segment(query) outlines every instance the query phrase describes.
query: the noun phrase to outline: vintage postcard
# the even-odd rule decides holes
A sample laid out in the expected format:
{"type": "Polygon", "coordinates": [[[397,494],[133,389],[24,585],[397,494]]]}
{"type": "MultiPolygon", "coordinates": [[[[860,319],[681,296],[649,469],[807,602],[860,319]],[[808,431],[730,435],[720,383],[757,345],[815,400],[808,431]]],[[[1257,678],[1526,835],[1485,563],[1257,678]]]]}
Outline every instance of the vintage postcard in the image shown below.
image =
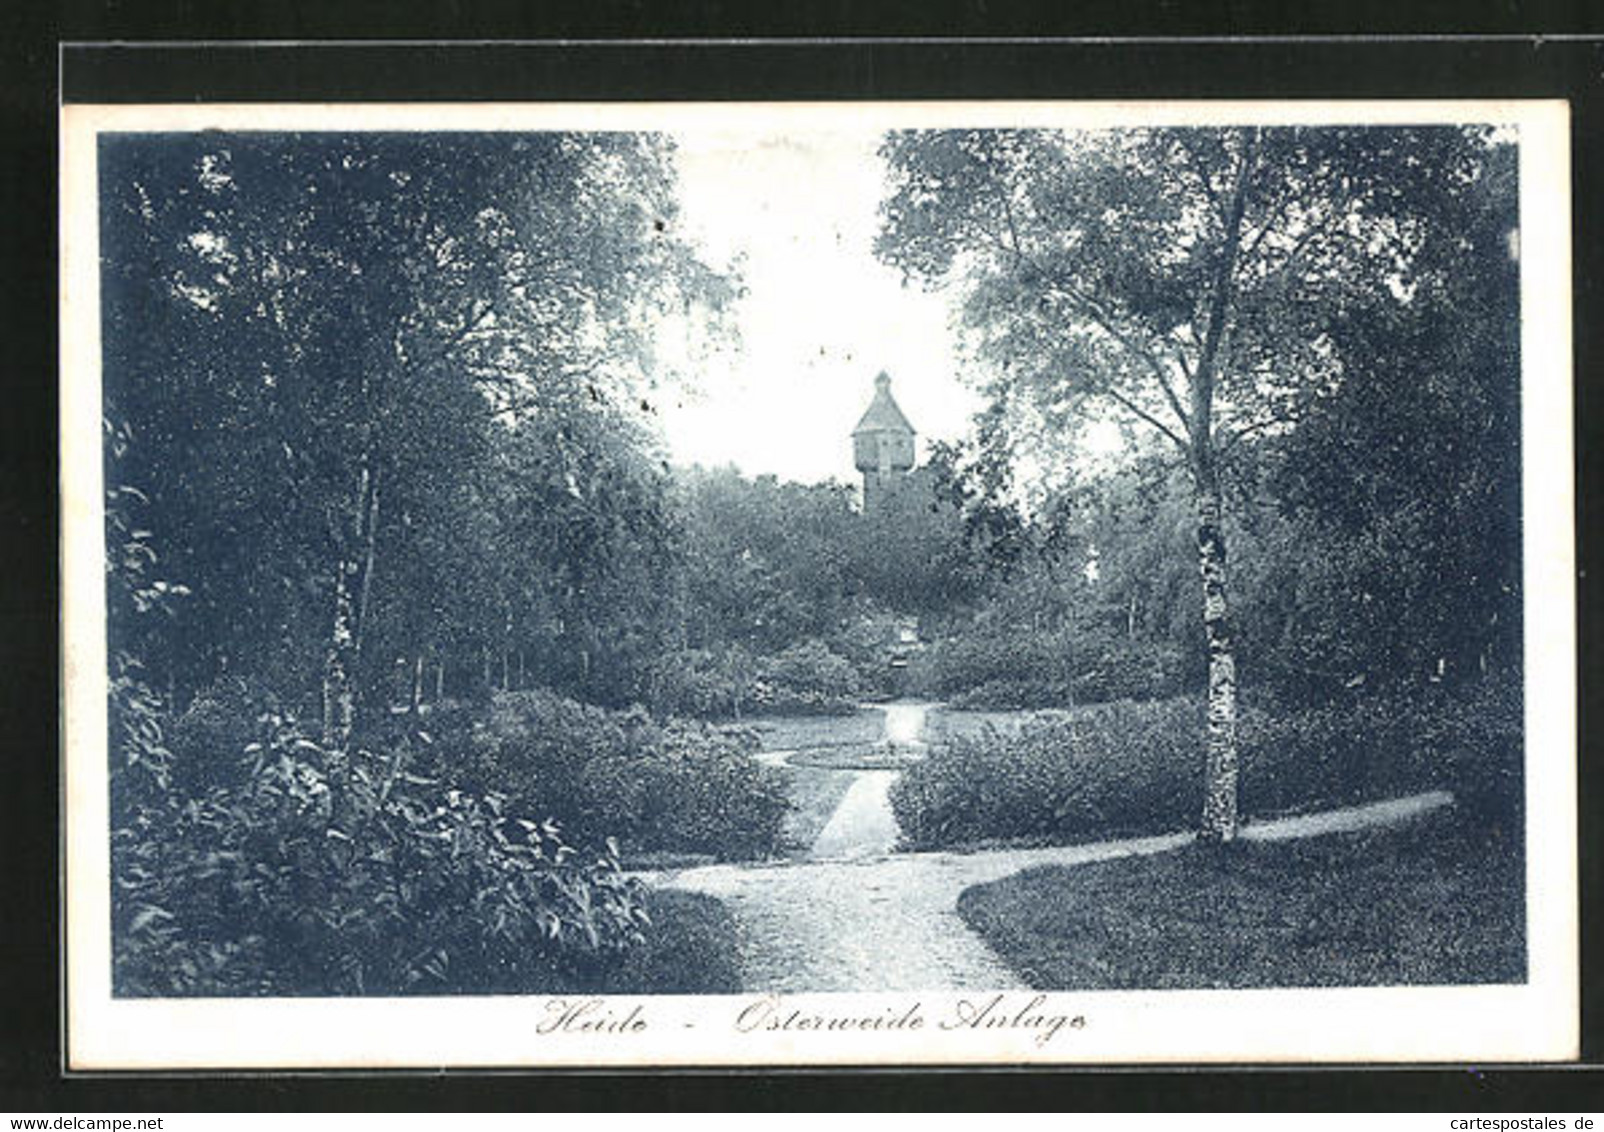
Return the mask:
{"type": "Polygon", "coordinates": [[[70,1069],[1558,1061],[1578,1056],[1568,116],[1563,102],[985,103],[65,106],[61,116],[67,1063],[70,1069]]]}

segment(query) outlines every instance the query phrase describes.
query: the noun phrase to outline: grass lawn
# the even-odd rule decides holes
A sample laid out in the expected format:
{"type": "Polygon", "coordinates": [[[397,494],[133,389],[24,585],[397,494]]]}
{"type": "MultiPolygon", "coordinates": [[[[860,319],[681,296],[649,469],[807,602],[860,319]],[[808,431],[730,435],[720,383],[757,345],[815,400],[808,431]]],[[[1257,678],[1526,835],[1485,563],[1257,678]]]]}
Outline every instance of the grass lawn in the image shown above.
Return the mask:
{"type": "Polygon", "coordinates": [[[788,792],[793,808],[786,817],[781,836],[783,847],[794,853],[805,853],[813,844],[853,782],[855,775],[849,771],[793,764],[782,768],[789,778],[788,792]]]}
{"type": "Polygon", "coordinates": [[[654,927],[645,946],[634,951],[619,970],[609,975],[595,993],[612,994],[727,994],[741,991],[735,923],[722,902],[708,895],[655,889],[647,895],[647,908],[654,927]]]}
{"type": "Polygon", "coordinates": [[[1020,976],[1037,989],[1138,989],[1291,986],[1347,986],[1522,982],[1525,978],[1524,877],[1520,846],[1477,834],[1453,811],[1388,828],[1275,843],[1237,842],[1225,847],[1194,845],[1172,853],[1102,862],[1073,868],[1045,867],[965,890],[959,901],[960,915],[1020,976]]]}
{"type": "Polygon", "coordinates": [[[780,716],[751,718],[742,725],[756,732],[765,751],[791,750],[848,745],[865,745],[875,743],[883,733],[883,711],[871,708],[858,710],[855,714],[840,716],[780,716]]]}

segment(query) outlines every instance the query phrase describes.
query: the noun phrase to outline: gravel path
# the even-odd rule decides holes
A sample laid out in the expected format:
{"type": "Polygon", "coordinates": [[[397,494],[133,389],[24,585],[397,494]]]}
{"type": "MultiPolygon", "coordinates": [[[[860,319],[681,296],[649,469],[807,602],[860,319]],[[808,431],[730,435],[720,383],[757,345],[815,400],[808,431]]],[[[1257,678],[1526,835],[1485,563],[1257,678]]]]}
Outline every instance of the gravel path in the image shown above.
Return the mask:
{"type": "Polygon", "coordinates": [[[820,832],[809,853],[812,860],[849,859],[884,856],[894,851],[900,834],[888,797],[891,785],[899,772],[886,770],[859,771],[826,825],[820,832]]]}
{"type": "MultiPolygon", "coordinates": [[[[1191,832],[1062,847],[958,853],[950,852],[894,853],[899,833],[887,796],[897,771],[862,770],[813,845],[806,862],[705,866],[653,878],[667,887],[705,893],[725,901],[737,923],[744,989],[755,992],[831,992],[1022,989],[1023,984],[957,916],[956,902],[963,889],[1041,865],[1070,865],[1174,850],[1193,840],[1191,832]]],[[[1448,793],[1434,792],[1375,804],[1247,824],[1240,831],[1245,840],[1278,840],[1360,828],[1396,821],[1451,803],[1448,793]]],[[[905,702],[886,705],[886,741],[904,749],[920,750],[926,705],[905,702]]]]}
{"type": "MultiPolygon", "coordinates": [[[[957,916],[956,901],[963,889],[1042,865],[1069,865],[1170,851],[1190,843],[1193,833],[1174,834],[1070,846],[968,853],[932,852],[759,866],[715,865],[688,870],[663,879],[666,886],[707,893],[726,901],[738,924],[745,988],[754,991],[901,991],[957,989],[1018,989],[1023,985],[957,916]]],[[[1450,804],[1450,794],[1435,792],[1385,802],[1245,825],[1240,834],[1246,840],[1281,840],[1391,823],[1450,804]]]]}

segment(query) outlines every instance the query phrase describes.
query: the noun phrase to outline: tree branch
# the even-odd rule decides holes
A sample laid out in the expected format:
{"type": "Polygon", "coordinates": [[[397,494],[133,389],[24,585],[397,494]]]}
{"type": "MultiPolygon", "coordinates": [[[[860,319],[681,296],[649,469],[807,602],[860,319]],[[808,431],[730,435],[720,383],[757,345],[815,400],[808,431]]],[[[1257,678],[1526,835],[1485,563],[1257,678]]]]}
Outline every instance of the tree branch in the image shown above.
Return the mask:
{"type": "Polygon", "coordinates": [[[1193,382],[1192,430],[1202,456],[1212,440],[1211,416],[1216,363],[1226,322],[1229,318],[1233,292],[1234,271],[1237,261],[1250,174],[1255,161],[1257,132],[1244,130],[1236,177],[1224,230],[1225,240],[1216,269],[1209,307],[1208,323],[1193,382]]]}
{"type": "Polygon", "coordinates": [[[1112,387],[1108,387],[1101,391],[1128,411],[1156,429],[1173,442],[1184,453],[1190,452],[1189,444],[1161,421],[1112,387]]]}
{"type": "MultiPolygon", "coordinates": [[[[1005,186],[998,183],[998,193],[1008,237],[1006,241],[987,233],[991,241],[1015,258],[1016,263],[1034,273],[1052,292],[1067,299],[1108,334],[1123,348],[1142,361],[1154,376],[1167,403],[1176,416],[1184,432],[1190,428],[1190,421],[1162,363],[1147,346],[1133,340],[1116,325],[1112,315],[1090,294],[1039,263],[1024,250],[1005,186]]],[[[1154,417],[1127,400],[1121,399],[1127,407],[1179,443],[1177,435],[1154,417]]]]}
{"type": "Polygon", "coordinates": [[[1229,431],[1221,448],[1222,456],[1233,452],[1244,439],[1250,436],[1280,425],[1290,425],[1294,423],[1294,418],[1290,416],[1274,415],[1229,431]]]}

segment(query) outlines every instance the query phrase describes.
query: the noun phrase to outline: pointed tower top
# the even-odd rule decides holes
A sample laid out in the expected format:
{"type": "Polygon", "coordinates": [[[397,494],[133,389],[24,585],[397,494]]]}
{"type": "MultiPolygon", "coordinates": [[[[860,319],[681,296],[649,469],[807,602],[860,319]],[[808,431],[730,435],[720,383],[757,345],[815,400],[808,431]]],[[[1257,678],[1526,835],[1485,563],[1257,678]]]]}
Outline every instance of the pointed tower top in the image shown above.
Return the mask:
{"type": "Polygon", "coordinates": [[[866,432],[895,431],[911,434],[916,432],[890,394],[890,376],[883,371],[875,377],[875,392],[867,409],[853,431],[854,435],[866,432]]]}

